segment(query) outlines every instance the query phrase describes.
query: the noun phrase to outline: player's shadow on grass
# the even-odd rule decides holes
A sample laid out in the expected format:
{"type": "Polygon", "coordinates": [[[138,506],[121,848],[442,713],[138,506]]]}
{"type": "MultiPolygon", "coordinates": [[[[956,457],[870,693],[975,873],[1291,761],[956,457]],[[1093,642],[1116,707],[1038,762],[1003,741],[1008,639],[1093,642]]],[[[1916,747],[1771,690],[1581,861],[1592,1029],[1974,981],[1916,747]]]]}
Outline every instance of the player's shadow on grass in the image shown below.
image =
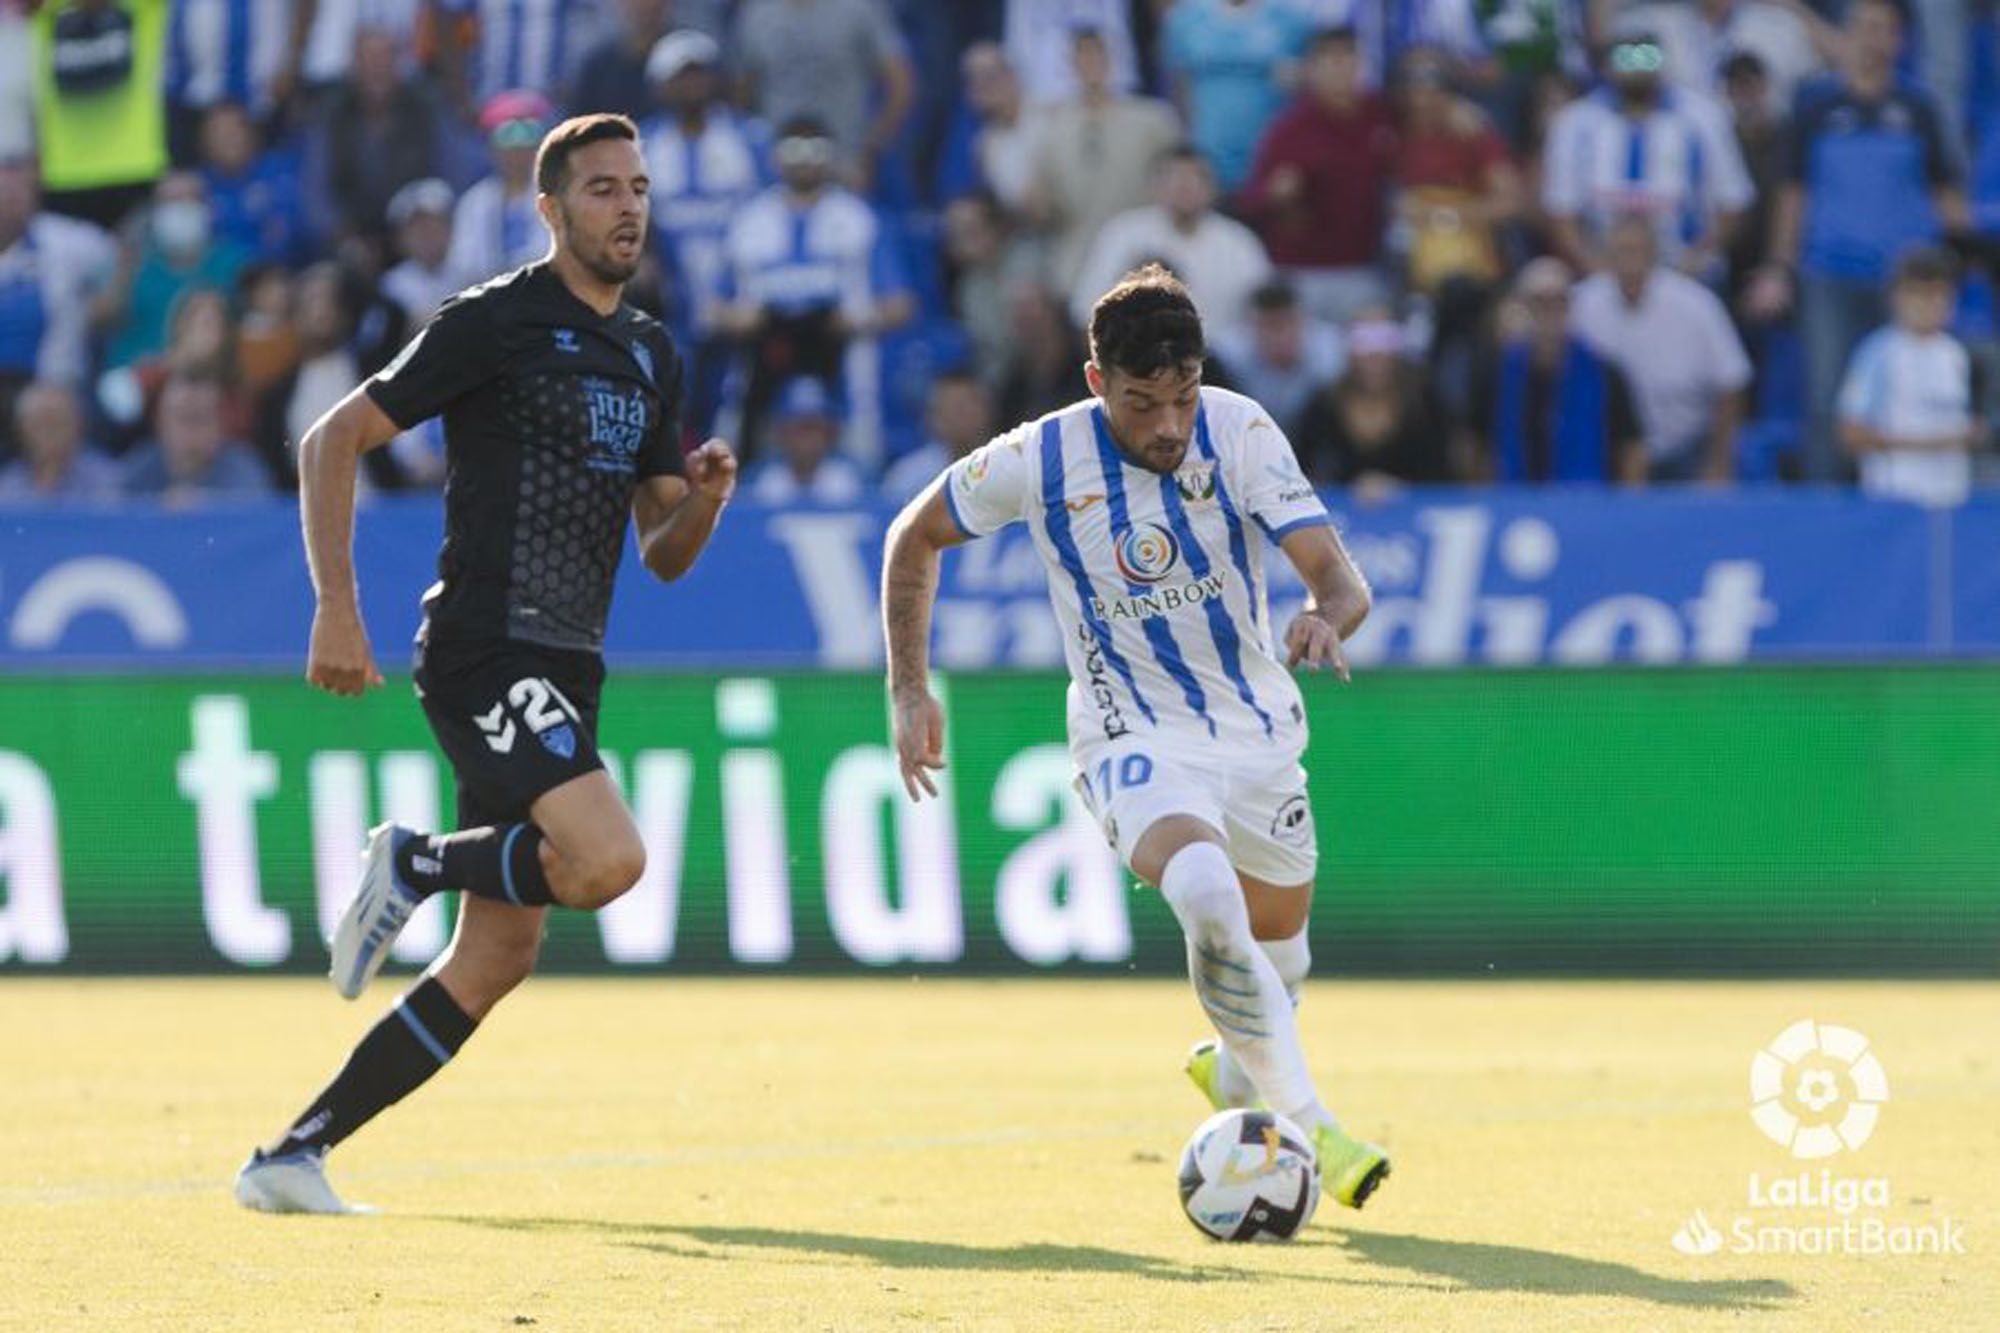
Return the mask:
{"type": "Polygon", "coordinates": [[[1300,1242],[1308,1246],[1336,1247],[1370,1263],[1446,1279],[1477,1290],[1626,1298],[1665,1306],[1722,1309],[1771,1309],[1798,1293],[1789,1283],[1774,1279],[1682,1279],[1655,1274],[1621,1263],[1529,1248],[1389,1233],[1352,1231],[1328,1239],[1312,1238],[1300,1242]]]}
{"type": "Polygon", "coordinates": [[[525,1231],[584,1231],[604,1234],[631,1248],[683,1258],[721,1257],[697,1246],[780,1251],[815,1257],[859,1260],[892,1269],[1029,1273],[1105,1273],[1180,1283],[1279,1280],[1330,1281],[1348,1285],[1429,1287],[1435,1284],[1384,1282],[1302,1273],[1263,1273],[1097,1247],[1042,1243],[986,1247],[952,1242],[771,1228],[624,1222],[577,1218],[455,1216],[434,1219],[502,1230],[525,1231]]]}

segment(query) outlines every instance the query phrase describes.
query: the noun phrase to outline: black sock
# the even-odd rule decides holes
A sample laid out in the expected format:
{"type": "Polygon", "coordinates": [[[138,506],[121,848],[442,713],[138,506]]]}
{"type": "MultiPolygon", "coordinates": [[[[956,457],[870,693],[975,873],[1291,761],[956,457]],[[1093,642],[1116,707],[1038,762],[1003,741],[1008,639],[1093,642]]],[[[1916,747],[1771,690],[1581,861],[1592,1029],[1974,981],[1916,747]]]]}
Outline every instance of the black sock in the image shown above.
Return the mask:
{"type": "Polygon", "coordinates": [[[461,890],[485,898],[520,906],[547,906],[555,902],[539,853],[544,837],[535,825],[523,823],[472,829],[452,834],[419,836],[405,842],[398,855],[398,870],[405,882],[427,894],[445,890],[461,890]]]}
{"type": "Polygon", "coordinates": [[[427,977],[401,998],[356,1047],[338,1074],[291,1126],[275,1151],[279,1154],[311,1149],[323,1151],[335,1146],[384,1109],[403,1098],[441,1069],[472,1034],[477,1022],[465,1013],[435,977],[427,977]]]}

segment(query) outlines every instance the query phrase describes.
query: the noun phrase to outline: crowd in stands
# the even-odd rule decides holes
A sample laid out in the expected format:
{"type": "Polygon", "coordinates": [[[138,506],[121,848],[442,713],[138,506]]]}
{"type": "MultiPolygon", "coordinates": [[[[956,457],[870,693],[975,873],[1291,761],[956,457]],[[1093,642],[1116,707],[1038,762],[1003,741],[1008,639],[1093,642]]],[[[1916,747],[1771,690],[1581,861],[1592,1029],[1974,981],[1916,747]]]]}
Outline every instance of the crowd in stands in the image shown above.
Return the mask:
{"type": "MultiPolygon", "coordinates": [[[[295,488],[294,444],[314,418],[387,362],[450,294],[545,254],[531,171],[541,134],[562,115],[614,110],[640,122],[652,188],[653,245],[629,297],[667,321],[687,362],[686,436],[724,435],[747,456],[746,494],[778,503],[906,497],[997,429],[1083,397],[1084,326],[1094,297],[1136,264],[1160,260],[1185,280],[1211,334],[1208,378],[1264,402],[1317,480],[1374,494],[1417,484],[1844,482],[1928,504],[1957,503],[1986,472],[2000,200],[2000,20],[1962,0],[589,0],[0,0],[0,503],[147,497],[175,506],[295,488]]],[[[370,492],[436,488],[446,464],[435,422],[368,457],[370,492]]]]}

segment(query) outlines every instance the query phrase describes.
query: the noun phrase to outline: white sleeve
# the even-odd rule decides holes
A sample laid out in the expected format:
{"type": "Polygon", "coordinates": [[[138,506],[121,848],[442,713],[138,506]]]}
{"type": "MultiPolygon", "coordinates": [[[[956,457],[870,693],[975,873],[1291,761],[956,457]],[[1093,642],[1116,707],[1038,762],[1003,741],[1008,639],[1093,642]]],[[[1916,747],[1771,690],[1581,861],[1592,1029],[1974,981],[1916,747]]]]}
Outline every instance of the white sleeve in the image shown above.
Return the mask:
{"type": "Polygon", "coordinates": [[[1553,216],[1571,216],[1582,212],[1586,183],[1576,173],[1581,146],[1579,140],[1584,131],[1583,117],[1586,111],[1582,103],[1574,103],[1557,113],[1549,132],[1543,158],[1544,172],[1541,204],[1544,210],[1553,216]]]}
{"type": "Polygon", "coordinates": [[[1735,391],[1749,384],[1753,375],[1753,368],[1736,329],[1720,299],[1704,288],[1701,292],[1706,313],[1707,336],[1715,382],[1724,391],[1735,391]]]}
{"type": "Polygon", "coordinates": [[[1711,104],[1703,104],[1698,131],[1705,138],[1704,151],[1715,165],[1710,188],[1714,209],[1724,212],[1737,212],[1747,209],[1755,202],[1756,189],[1741,153],[1739,145],[1724,112],[1711,104]]]}
{"type": "Polygon", "coordinates": [[[1024,450],[1029,430],[1025,426],[998,437],[950,466],[944,474],[943,494],[953,521],[968,537],[983,537],[1025,517],[1033,495],[1029,461],[1024,450]]]}
{"type": "Polygon", "coordinates": [[[1236,433],[1240,484],[1239,503],[1275,542],[1296,528],[1332,522],[1322,502],[1302,470],[1290,441],[1265,411],[1253,405],[1236,433]]]}

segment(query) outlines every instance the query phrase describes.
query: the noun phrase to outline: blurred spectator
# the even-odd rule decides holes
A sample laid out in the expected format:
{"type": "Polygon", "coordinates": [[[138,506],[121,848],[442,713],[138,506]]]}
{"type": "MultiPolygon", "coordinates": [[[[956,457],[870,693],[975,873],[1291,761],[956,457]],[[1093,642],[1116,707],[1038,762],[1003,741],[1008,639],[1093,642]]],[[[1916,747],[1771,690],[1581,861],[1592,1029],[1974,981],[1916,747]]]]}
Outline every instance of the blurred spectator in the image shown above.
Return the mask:
{"type": "Polygon", "coordinates": [[[1433,48],[1419,47],[1408,52],[1398,70],[1400,125],[1395,161],[1400,219],[1407,234],[1406,262],[1411,286],[1431,294],[1452,279],[1485,287],[1501,277],[1500,227],[1519,216],[1521,184],[1502,141],[1479,109],[1449,92],[1444,57],[1433,48]]]}
{"type": "Polygon", "coordinates": [[[289,265],[301,264],[307,256],[308,228],[303,194],[295,159],[291,153],[275,150],[259,151],[259,130],[241,104],[225,101],[209,106],[201,122],[201,171],[215,217],[216,234],[244,248],[258,259],[289,265]]]}
{"type": "Polygon", "coordinates": [[[1051,108],[1045,115],[1036,156],[1028,215],[1049,230],[1052,247],[1050,280],[1060,289],[1068,290],[1074,282],[1097,230],[1113,216],[1144,203],[1155,164],[1181,137],[1179,124],[1171,108],[1153,99],[1124,96],[1115,90],[1105,36],[1097,29],[1076,29],[1070,47],[1081,90],[1076,99],[1051,108]]]}
{"type": "Polygon", "coordinates": [[[965,105],[958,115],[939,170],[939,197],[950,201],[985,187],[1010,211],[1025,207],[1033,180],[1041,130],[1040,118],[1028,112],[1018,77],[999,44],[983,40],[967,48],[961,62],[961,78],[965,87],[965,105]]]}
{"type": "Polygon", "coordinates": [[[1757,55],[1745,51],[1729,58],[1724,65],[1722,81],[1738,147],[1753,184],[1755,200],[1741,225],[1736,230],[1726,253],[1731,295],[1740,298],[1765,259],[1773,207],[1783,187],[1786,164],[1787,122],[1773,104],[1764,67],[1757,55]]]}
{"type": "Polygon", "coordinates": [[[399,68],[397,41],[391,29],[366,27],[357,35],[351,75],[329,98],[309,143],[316,200],[314,214],[330,232],[378,234],[384,229],[387,204],[397,191],[412,181],[437,175],[441,154],[441,116],[425,90],[399,68]]]}
{"type": "Polygon", "coordinates": [[[91,298],[96,287],[109,281],[118,263],[118,249],[110,236],[92,224],[42,210],[37,162],[30,158],[0,162],[0,424],[11,419],[6,410],[12,393],[37,377],[73,387],[81,385],[89,372],[91,298]]]}
{"type": "Polygon", "coordinates": [[[1131,26],[1131,12],[1128,0],[1006,0],[1002,39],[1012,68],[1019,74],[1029,105],[1037,107],[1073,101],[1085,95],[1089,79],[1082,67],[1073,60],[1076,40],[1086,32],[1094,34],[1104,61],[1102,76],[1105,90],[1114,96],[1134,93],[1141,85],[1139,63],[1131,26]]]}
{"type": "Polygon", "coordinates": [[[114,499],[120,490],[118,468],[84,440],[83,417],[74,394],[65,386],[49,382],[36,382],[20,392],[11,409],[21,457],[0,469],[0,505],[50,501],[96,502],[114,499]]]}
{"type": "Polygon", "coordinates": [[[803,116],[782,127],[775,151],[781,183],[762,192],[738,213],[728,235],[730,301],[720,314],[720,327],[749,343],[749,371],[735,437],[754,453],[761,410],[779,383],[795,376],[815,377],[830,389],[843,384],[849,429],[848,447],[857,459],[873,464],[881,450],[877,336],[909,321],[915,307],[892,240],[871,206],[834,181],[835,149],[822,122],[803,116]]]}
{"type": "Polygon", "coordinates": [[[460,106],[483,106],[506,91],[525,88],[540,92],[553,104],[568,104],[580,56],[592,49],[609,28],[604,10],[610,0],[436,0],[445,36],[441,51],[448,81],[460,106]]]}
{"type": "Polygon", "coordinates": [[[1921,91],[1896,84],[1896,63],[1903,39],[1900,13],[1890,0],[1855,0],[1845,21],[1846,57],[1838,86],[1801,95],[1784,189],[1774,207],[1768,262],[1746,298],[1752,314],[1767,318],[1780,314],[1795,297],[1805,355],[1809,421],[1802,468],[1809,481],[1836,480],[1846,469],[1833,434],[1833,408],[1842,372],[1857,342],[1886,319],[1884,289],[1895,255],[1912,243],[1935,240],[1944,226],[1965,225],[1965,200],[1935,105],[1921,91]]]}
{"type": "Polygon", "coordinates": [[[213,499],[252,499],[267,496],[271,489],[268,475],[248,448],[227,438],[223,427],[222,386],[213,380],[180,374],[167,381],[155,410],[155,438],[126,458],[121,487],[127,495],[154,497],[173,508],[213,499]]]}
{"type": "Polygon", "coordinates": [[[1524,266],[1514,286],[1502,337],[1476,378],[1470,419],[1473,432],[1483,437],[1481,473],[1504,484],[1639,481],[1646,477],[1647,452],[1630,383],[1620,368],[1602,358],[1570,330],[1571,274],[1561,260],[1544,256],[1524,266]]]}
{"type": "Polygon", "coordinates": [[[1446,420],[1425,382],[1421,367],[1407,359],[1405,334],[1386,306],[1365,307],[1347,329],[1347,369],[1340,379],[1311,398],[1295,446],[1309,475],[1320,484],[1355,487],[1365,493],[1382,491],[1399,483],[1432,483],[1450,480],[1446,420]]]}
{"type": "Polygon", "coordinates": [[[384,274],[381,284],[384,292],[401,308],[406,326],[413,329],[428,321],[445,299],[458,289],[448,262],[455,199],[450,186],[439,178],[427,178],[405,186],[389,201],[388,220],[394,231],[399,261],[384,274]]]}
{"type": "Polygon", "coordinates": [[[1156,171],[1155,204],[1125,212],[1107,222],[1094,241],[1071,293],[1071,314],[1079,328],[1087,327],[1094,302],[1129,271],[1153,259],[1162,262],[1184,281],[1205,323],[1225,328],[1247,317],[1250,295],[1271,275],[1271,263],[1254,231],[1215,210],[1216,186],[1206,160],[1193,147],[1184,145],[1165,155],[1156,171]]]}
{"type": "Polygon", "coordinates": [[[222,388],[223,430],[234,439],[246,435],[249,422],[248,401],[238,391],[236,356],[238,344],[236,324],[228,294],[214,287],[190,287],[177,298],[169,314],[166,348],[161,354],[131,368],[140,390],[142,411],[155,403],[165,383],[179,374],[213,381],[222,388]]]}
{"type": "Polygon", "coordinates": [[[1706,278],[1720,277],[1720,254],[1753,198],[1752,185],[1722,110],[1701,95],[1667,87],[1664,49],[1650,32],[1627,28],[1604,55],[1605,88],[1569,103],[1555,118],[1546,147],[1542,200],[1557,252],[1584,272],[1603,266],[1605,234],[1613,219],[1639,214],[1652,219],[1660,252],[1683,271],[1706,278]]]}
{"type": "Polygon", "coordinates": [[[1647,447],[1646,475],[1654,481],[1728,482],[1734,475],[1736,435],[1752,370],[1739,337],[1718,297],[1701,283],[1660,263],[1651,221],[1643,216],[1621,219],[1612,225],[1607,248],[1608,269],[1585,279],[1575,291],[1572,320],[1576,333],[1598,353],[1623,369],[1635,393],[1647,447]]]}
{"type": "Polygon", "coordinates": [[[1632,12],[1633,21],[1658,35],[1664,52],[1666,73],[1674,83],[1715,100],[1723,95],[1725,67],[1734,55],[1754,55],[1766,71],[1768,110],[1776,113],[1789,105],[1798,86],[1824,69],[1819,48],[1832,37],[1832,29],[1799,0],[1776,4],[1766,0],[1684,0],[1678,3],[1648,3],[1632,12]]]}
{"type": "Polygon", "coordinates": [[[1590,76],[1593,0],[1469,0],[1472,22],[1486,53],[1478,97],[1489,105],[1508,141],[1520,149],[1525,146],[1540,89],[1551,79],[1586,81],[1590,76]]]}
{"type": "Polygon", "coordinates": [[[944,220],[946,258],[951,274],[952,312],[972,342],[974,362],[989,388],[997,389],[1004,377],[1016,344],[1011,305],[1015,290],[1041,281],[1041,256],[1035,244],[1014,234],[998,200],[990,192],[980,191],[952,201],[945,209],[944,220]]]}
{"type": "Polygon", "coordinates": [[[1002,376],[998,394],[999,418],[1009,422],[1029,421],[1090,395],[1082,370],[1087,353],[1083,340],[1054,296],[1037,283],[1019,286],[1011,293],[1010,310],[1015,349],[1002,376]]]}
{"type": "Polygon", "coordinates": [[[167,166],[166,116],[162,87],[169,0],[47,0],[32,14],[35,120],[49,208],[112,229],[143,199],[167,166]]]}
{"type": "Polygon", "coordinates": [[[681,29],[660,39],[649,56],[647,71],[660,113],[643,123],[643,142],[651,183],[651,218],[663,258],[672,273],[677,308],[671,323],[686,355],[687,424],[704,434],[715,408],[727,350],[717,324],[729,290],[728,232],[733,219],[772,179],[768,128],[761,122],[739,116],[721,97],[721,51],[707,33],[681,29]]]}
{"type": "Polygon", "coordinates": [[[641,122],[654,111],[654,98],[648,75],[648,60],[659,41],[668,33],[673,0],[619,0],[617,29],[584,57],[569,106],[570,115],[611,111],[641,122]]]}
{"type": "Polygon", "coordinates": [[[835,451],[840,428],[836,405],[821,380],[801,378],[786,382],[777,393],[772,407],[774,453],[753,469],[745,484],[746,493],[757,502],[773,506],[800,503],[848,505],[860,502],[867,494],[863,474],[854,462],[835,451]]]}
{"type": "Polygon", "coordinates": [[[103,357],[107,367],[124,367],[162,352],[167,347],[170,316],[183,293],[198,286],[231,291],[250,256],[241,245],[215,234],[213,214],[201,176],[178,170],[161,179],[138,240],[126,249],[117,279],[98,298],[95,312],[101,326],[114,331],[103,357]]]}
{"type": "Polygon", "coordinates": [[[1306,18],[1281,0],[1175,0],[1167,11],[1162,36],[1162,61],[1172,80],[1176,102],[1190,128],[1189,137],[1207,158],[1224,193],[1234,193],[1249,175],[1260,138],[1285,101],[1284,88],[1309,34],[1306,18]]]}
{"type": "Polygon", "coordinates": [[[862,187],[873,178],[875,161],[890,148],[913,102],[914,76],[900,35],[883,8],[872,0],[746,0],[738,17],[732,54],[743,81],[740,100],[774,126],[805,115],[824,123],[844,171],[862,187]]]}
{"type": "Polygon", "coordinates": [[[553,108],[538,92],[515,90],[492,97],[480,111],[480,125],[487,135],[494,172],[467,189],[456,205],[447,265],[457,286],[471,286],[544,257],[551,242],[538,210],[534,168],[537,149],[552,120],[553,108]]]}
{"type": "Polygon", "coordinates": [[[288,488],[296,485],[295,445],[313,423],[342,399],[362,380],[361,371],[350,345],[355,323],[340,267],[323,262],[307,270],[298,281],[296,321],[300,358],[292,373],[271,385],[259,406],[255,437],[256,448],[271,476],[288,488]]]}
{"type": "Polygon", "coordinates": [[[1355,35],[1350,28],[1317,33],[1306,49],[1302,92],[1270,127],[1259,147],[1251,178],[1239,201],[1241,211],[1255,226],[1271,256],[1293,281],[1307,310],[1318,317],[1343,325],[1358,308],[1381,301],[1386,293],[1377,270],[1385,225],[1385,196],[1393,162],[1394,135],[1384,103],[1366,90],[1355,35]]]}
{"type": "Polygon", "coordinates": [[[994,434],[993,399],[981,380],[967,369],[945,369],[932,378],[925,413],[926,443],[895,461],[884,474],[881,490],[884,497],[900,505],[915,497],[950,465],[987,442],[994,434]]]}
{"type": "Polygon", "coordinates": [[[26,0],[0,0],[0,163],[32,156],[37,148],[33,115],[34,99],[34,35],[29,23],[26,0]]]}
{"type": "Polygon", "coordinates": [[[408,66],[414,68],[421,56],[428,58],[432,25],[431,0],[311,0],[311,21],[301,63],[303,81],[317,96],[348,80],[354,66],[361,33],[372,29],[388,38],[390,49],[402,53],[408,66]]]}
{"type": "Polygon", "coordinates": [[[273,265],[252,265],[239,277],[238,298],[241,313],[237,325],[236,364],[242,390],[251,401],[256,401],[273,382],[289,374],[298,359],[298,343],[292,315],[296,296],[290,272],[273,265]]]}
{"type": "Polygon", "coordinates": [[[176,163],[192,163],[205,132],[208,111],[227,102],[245,108],[261,123],[275,124],[300,84],[304,51],[314,15],[314,5],[290,0],[171,0],[168,26],[165,83],[170,118],[169,141],[176,163]]]}
{"type": "Polygon", "coordinates": [[[1247,322],[1217,330],[1211,345],[1225,377],[1236,388],[1262,405],[1290,438],[1298,439],[1304,407],[1314,394],[1340,376],[1345,364],[1345,353],[1339,328],[1305,314],[1291,285],[1281,278],[1263,284],[1253,295],[1247,322]]]}
{"type": "Polygon", "coordinates": [[[1890,294],[1893,322],[1863,339],[1848,368],[1838,402],[1839,432],[1843,445],[1859,458],[1862,489],[1873,495],[1936,506],[1956,505],[1966,500],[1972,481],[1971,453],[1981,434],[1974,407],[1971,361],[1965,347],[1946,330],[1954,306],[1958,269],[1948,251],[1920,246],[1904,255],[1897,265],[1890,294]]]}

